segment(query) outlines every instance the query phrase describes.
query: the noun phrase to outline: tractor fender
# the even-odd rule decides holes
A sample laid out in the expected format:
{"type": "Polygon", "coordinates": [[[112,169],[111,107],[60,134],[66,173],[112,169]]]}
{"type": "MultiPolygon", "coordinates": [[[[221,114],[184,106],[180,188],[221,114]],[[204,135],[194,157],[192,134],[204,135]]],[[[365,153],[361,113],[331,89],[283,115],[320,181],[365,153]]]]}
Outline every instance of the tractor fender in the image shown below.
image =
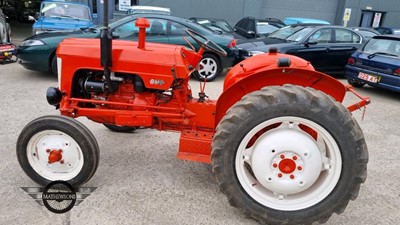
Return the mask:
{"type": "MultiPolygon", "coordinates": [[[[311,64],[306,61],[296,57],[297,65],[292,63],[290,67],[280,67],[276,66],[276,57],[275,60],[275,65],[266,65],[264,68],[247,66],[245,60],[243,63],[237,65],[228,73],[224,83],[224,89],[217,102],[216,111],[215,126],[218,124],[229,108],[247,94],[261,89],[267,86],[281,86],[287,84],[291,84],[306,87],[311,87],[321,91],[329,95],[339,102],[343,101],[346,91],[346,86],[339,81],[325,74],[315,71],[311,64]],[[306,67],[304,63],[309,63],[306,67]]],[[[290,58],[295,56],[284,55],[290,58]]],[[[258,65],[256,64],[250,62],[250,64],[258,65]]]]}

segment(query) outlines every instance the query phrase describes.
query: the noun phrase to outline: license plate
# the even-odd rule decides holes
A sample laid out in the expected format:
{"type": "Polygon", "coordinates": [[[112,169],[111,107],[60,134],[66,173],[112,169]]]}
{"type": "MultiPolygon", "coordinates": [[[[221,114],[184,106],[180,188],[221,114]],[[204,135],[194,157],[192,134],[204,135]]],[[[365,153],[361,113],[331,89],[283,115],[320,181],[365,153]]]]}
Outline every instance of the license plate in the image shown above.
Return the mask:
{"type": "Polygon", "coordinates": [[[375,76],[371,75],[361,72],[358,74],[358,78],[360,78],[360,79],[374,83],[378,83],[380,81],[380,77],[379,76],[375,76]]]}

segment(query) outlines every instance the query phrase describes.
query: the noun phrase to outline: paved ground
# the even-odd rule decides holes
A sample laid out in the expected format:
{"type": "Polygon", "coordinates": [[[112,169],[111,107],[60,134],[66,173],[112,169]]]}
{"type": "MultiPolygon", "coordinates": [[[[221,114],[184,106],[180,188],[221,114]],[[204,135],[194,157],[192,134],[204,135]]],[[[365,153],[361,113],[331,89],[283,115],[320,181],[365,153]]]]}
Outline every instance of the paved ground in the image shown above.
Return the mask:
{"type": "MultiPolygon", "coordinates": [[[[19,187],[36,187],[37,185],[26,176],[18,164],[15,152],[16,141],[20,132],[27,123],[40,116],[58,114],[56,110],[45,102],[45,92],[48,86],[57,86],[57,79],[51,75],[29,71],[15,63],[7,65],[0,65],[0,116],[1,120],[0,131],[0,224],[123,224],[258,224],[242,215],[237,209],[230,207],[224,195],[220,193],[208,165],[177,160],[175,156],[177,151],[179,134],[146,130],[141,130],[132,134],[116,134],[109,131],[102,126],[84,119],[78,119],[90,128],[97,139],[101,150],[101,160],[96,174],[85,186],[99,187],[85,201],[68,213],[59,215],[51,213],[39,205],[19,187]]],[[[398,94],[372,88],[367,86],[359,92],[372,98],[372,104],[368,107],[364,121],[361,121],[362,113],[358,111],[353,114],[362,127],[369,148],[370,160],[368,167],[368,179],[361,189],[358,200],[350,202],[344,214],[332,216],[327,224],[365,225],[388,224],[400,224],[400,180],[398,159],[400,158],[399,119],[400,111],[398,94]]],[[[221,90],[223,77],[207,85],[207,93],[212,98],[217,98],[221,90]]],[[[198,91],[198,83],[192,81],[193,94],[198,91]]],[[[354,101],[353,97],[348,97],[345,104],[354,101]]]]}

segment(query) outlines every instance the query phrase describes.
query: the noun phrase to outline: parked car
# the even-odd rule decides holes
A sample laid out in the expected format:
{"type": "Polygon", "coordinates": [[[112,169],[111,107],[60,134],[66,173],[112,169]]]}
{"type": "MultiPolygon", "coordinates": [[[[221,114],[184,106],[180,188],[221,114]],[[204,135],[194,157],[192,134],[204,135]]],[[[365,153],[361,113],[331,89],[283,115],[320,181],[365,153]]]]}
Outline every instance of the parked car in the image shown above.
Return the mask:
{"type": "Polygon", "coordinates": [[[365,40],[368,40],[373,37],[377,35],[380,35],[380,33],[374,29],[373,28],[363,27],[351,27],[349,28],[361,34],[365,40]]]}
{"type": "Polygon", "coordinates": [[[153,13],[162,14],[171,15],[171,11],[170,8],[159,7],[153,6],[139,6],[135,5],[137,6],[131,6],[127,8],[126,14],[131,15],[129,14],[146,13],[153,13]]]}
{"type": "Polygon", "coordinates": [[[307,60],[319,71],[330,74],[343,74],[347,60],[355,50],[363,44],[363,37],[353,30],[338,26],[328,25],[306,24],[295,24],[277,30],[262,41],[258,41],[238,44],[238,48],[247,50],[245,52],[244,58],[263,53],[268,52],[269,48],[273,46],[277,48],[278,52],[294,55],[307,60]]]}
{"type": "Polygon", "coordinates": [[[11,31],[11,27],[9,23],[7,22],[7,18],[6,16],[0,8],[0,44],[3,43],[10,43],[11,41],[12,34],[11,31]]]}
{"type": "MultiPolygon", "coordinates": [[[[50,31],[57,30],[72,30],[82,28],[93,27],[94,24],[91,11],[89,7],[85,4],[74,2],[63,2],[53,1],[48,0],[41,2],[40,13],[32,27],[33,34],[37,34],[50,31]]],[[[33,19],[31,16],[31,20],[33,19]]]]}
{"type": "Polygon", "coordinates": [[[246,38],[255,38],[264,37],[268,35],[276,30],[285,26],[285,25],[281,20],[274,18],[257,19],[253,17],[245,17],[238,21],[237,23],[234,27],[234,31],[238,34],[246,38]]]}
{"type": "Polygon", "coordinates": [[[362,47],[354,53],[352,55],[348,60],[346,67],[345,75],[349,83],[350,84],[356,87],[361,87],[367,84],[373,86],[390,90],[400,92],[400,36],[388,35],[374,36],[362,47]]]}
{"type": "Polygon", "coordinates": [[[386,35],[400,35],[400,29],[398,28],[381,27],[380,27],[373,28],[376,30],[381,34],[386,35]]]}
{"type": "Polygon", "coordinates": [[[329,25],[330,23],[326,21],[318,19],[307,18],[291,17],[287,17],[289,18],[285,18],[283,22],[287,25],[298,24],[322,24],[329,25]]]}
{"type": "Polygon", "coordinates": [[[24,22],[28,22],[29,20],[29,16],[35,17],[38,12],[39,12],[40,8],[40,1],[28,0],[24,0],[22,1],[15,1],[16,3],[16,16],[18,20],[24,22]]]}
{"type": "MultiPolygon", "coordinates": [[[[169,15],[155,14],[146,14],[142,13],[138,14],[129,15],[121,19],[110,21],[109,25],[113,35],[121,39],[132,40],[137,40],[138,36],[138,29],[135,25],[136,18],[145,17],[150,21],[151,26],[146,29],[146,41],[164,43],[184,45],[190,48],[192,47],[181,37],[185,37],[197,50],[200,46],[186,34],[186,29],[192,29],[216,43],[228,53],[227,57],[220,56],[209,51],[206,51],[197,71],[194,75],[199,79],[206,78],[209,82],[219,76],[223,68],[232,67],[237,60],[238,51],[236,47],[236,40],[231,36],[216,34],[209,30],[189,20],[169,15]]],[[[82,29],[76,31],[52,32],[34,35],[24,40],[18,48],[17,54],[20,60],[20,64],[28,69],[40,71],[47,71],[52,70],[54,74],[57,74],[57,65],[55,53],[58,44],[64,39],[70,37],[93,38],[100,38],[100,26],[92,28],[82,29]]]]}

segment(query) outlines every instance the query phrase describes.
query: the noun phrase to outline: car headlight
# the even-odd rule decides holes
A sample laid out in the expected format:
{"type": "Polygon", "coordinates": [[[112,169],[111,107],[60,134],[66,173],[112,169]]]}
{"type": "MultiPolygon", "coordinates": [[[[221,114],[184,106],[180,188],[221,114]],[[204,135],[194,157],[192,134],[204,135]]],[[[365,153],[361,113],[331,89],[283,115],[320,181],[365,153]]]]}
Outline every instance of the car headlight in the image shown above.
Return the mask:
{"type": "Polygon", "coordinates": [[[21,42],[20,46],[38,46],[45,45],[44,42],[43,42],[39,40],[26,40],[22,42],[21,42]]]}
{"type": "Polygon", "coordinates": [[[248,55],[249,57],[251,56],[260,55],[258,54],[263,54],[266,52],[258,51],[248,51],[248,55]]]}

